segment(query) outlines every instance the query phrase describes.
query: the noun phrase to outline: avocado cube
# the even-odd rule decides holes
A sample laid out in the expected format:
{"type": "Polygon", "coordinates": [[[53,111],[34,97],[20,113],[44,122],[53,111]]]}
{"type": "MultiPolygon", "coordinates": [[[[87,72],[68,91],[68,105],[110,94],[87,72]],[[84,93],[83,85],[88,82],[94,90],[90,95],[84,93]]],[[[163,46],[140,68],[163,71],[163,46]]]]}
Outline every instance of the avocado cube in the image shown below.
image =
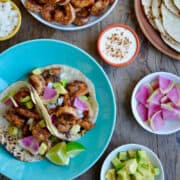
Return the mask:
{"type": "Polygon", "coordinates": [[[115,169],[110,169],[106,172],[105,179],[108,180],[116,180],[116,176],[115,169]]]}
{"type": "Polygon", "coordinates": [[[140,162],[139,160],[138,166],[140,166],[146,169],[151,170],[151,166],[152,167],[149,161],[147,160],[141,160],[140,162]]]}
{"type": "Polygon", "coordinates": [[[151,167],[151,171],[153,175],[157,176],[160,175],[160,169],[156,167],[151,167]]]}
{"type": "Polygon", "coordinates": [[[152,172],[140,166],[138,166],[137,171],[138,172],[142,175],[144,179],[149,180],[154,180],[155,178],[155,176],[151,173],[152,172]]]}
{"type": "Polygon", "coordinates": [[[118,156],[120,161],[124,161],[128,159],[127,154],[127,152],[123,151],[125,152],[119,152],[119,156],[118,156]]]}
{"type": "Polygon", "coordinates": [[[114,157],[111,162],[115,169],[121,169],[124,165],[124,163],[120,161],[117,157],[114,157]]]}
{"type": "Polygon", "coordinates": [[[129,174],[128,173],[125,168],[121,168],[123,169],[118,170],[117,175],[118,173],[117,180],[131,180],[131,178],[129,174]]]}
{"type": "Polygon", "coordinates": [[[131,179],[134,180],[144,180],[142,175],[138,172],[134,173],[136,174],[133,174],[131,179]]]}
{"type": "Polygon", "coordinates": [[[131,158],[136,158],[137,151],[135,150],[129,150],[128,153],[128,157],[131,158]]]}
{"type": "Polygon", "coordinates": [[[134,174],[135,173],[138,166],[137,160],[135,159],[129,159],[131,160],[127,160],[125,166],[128,173],[129,174],[134,174]]]}
{"type": "Polygon", "coordinates": [[[138,150],[137,153],[137,157],[138,161],[144,160],[148,160],[146,152],[142,150],[138,150]]]}

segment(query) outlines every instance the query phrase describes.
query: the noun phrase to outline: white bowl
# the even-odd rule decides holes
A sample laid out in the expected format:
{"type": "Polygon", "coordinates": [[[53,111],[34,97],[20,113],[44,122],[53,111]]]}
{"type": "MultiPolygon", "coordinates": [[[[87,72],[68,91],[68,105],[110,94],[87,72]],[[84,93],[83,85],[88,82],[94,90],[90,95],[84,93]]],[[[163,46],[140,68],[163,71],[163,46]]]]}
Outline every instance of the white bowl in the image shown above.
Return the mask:
{"type": "Polygon", "coordinates": [[[140,149],[146,151],[148,157],[153,166],[155,166],[159,168],[160,170],[160,175],[158,176],[156,176],[155,180],[164,180],[164,172],[163,167],[160,161],[155,153],[148,148],[144,146],[136,144],[128,144],[120,146],[115,149],[109,154],[105,160],[101,169],[100,178],[100,180],[105,180],[105,175],[108,169],[112,168],[111,161],[119,152],[124,151],[132,150],[136,150],[140,149]]]}
{"type": "Polygon", "coordinates": [[[137,107],[137,103],[138,103],[135,97],[136,94],[138,90],[141,86],[150,82],[155,79],[159,76],[163,76],[168,78],[174,81],[179,82],[180,82],[180,77],[174,74],[165,72],[155,72],[157,73],[153,73],[146,76],[138,82],[136,86],[133,91],[131,99],[131,106],[133,114],[137,122],[146,130],[152,133],[162,135],[166,135],[174,133],[180,130],[180,120],[178,121],[166,121],[165,128],[164,126],[161,130],[155,131],[153,131],[150,126],[149,126],[144,122],[143,121],[139,115],[139,114],[136,107],[137,107]]]}
{"type": "MultiPolygon", "coordinates": [[[[41,13],[35,13],[28,10],[29,13],[36,19],[40,22],[52,28],[65,31],[73,31],[85,29],[90,27],[98,23],[108,16],[112,11],[115,7],[118,1],[119,0],[115,0],[113,4],[109,7],[108,8],[102,15],[98,16],[97,17],[93,16],[90,17],[90,21],[86,24],[82,26],[68,25],[62,25],[57,23],[49,22],[43,19],[41,15],[39,14],[41,13]]],[[[25,4],[26,0],[21,0],[22,3],[25,7],[25,4]]]]}

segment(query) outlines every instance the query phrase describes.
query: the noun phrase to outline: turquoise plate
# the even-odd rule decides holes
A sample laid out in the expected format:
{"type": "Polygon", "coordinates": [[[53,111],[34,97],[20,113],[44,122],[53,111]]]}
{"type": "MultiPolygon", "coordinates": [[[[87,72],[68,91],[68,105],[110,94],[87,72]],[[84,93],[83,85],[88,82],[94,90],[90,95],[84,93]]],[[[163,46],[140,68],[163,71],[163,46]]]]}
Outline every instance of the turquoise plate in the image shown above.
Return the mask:
{"type": "Polygon", "coordinates": [[[86,151],[85,151],[76,157],[71,159],[71,161],[69,165],[65,167],[55,165],[46,160],[30,163],[20,161],[14,158],[1,147],[0,150],[0,173],[14,180],[24,179],[27,180],[37,180],[41,179],[46,180],[64,180],[73,179],[85,172],[97,161],[105,150],[111,139],[115,124],[116,110],[115,100],[112,88],[109,80],[102,68],[98,65],[94,59],[82,50],[74,46],[64,42],[52,40],[34,40],[19,44],[7,50],[0,55],[0,91],[1,91],[13,82],[27,78],[27,74],[33,69],[40,66],[45,66],[51,64],[64,64],[78,69],[82,72],[94,83],[96,90],[97,100],[99,104],[99,112],[95,127],[78,141],[86,147],[86,151]]]}

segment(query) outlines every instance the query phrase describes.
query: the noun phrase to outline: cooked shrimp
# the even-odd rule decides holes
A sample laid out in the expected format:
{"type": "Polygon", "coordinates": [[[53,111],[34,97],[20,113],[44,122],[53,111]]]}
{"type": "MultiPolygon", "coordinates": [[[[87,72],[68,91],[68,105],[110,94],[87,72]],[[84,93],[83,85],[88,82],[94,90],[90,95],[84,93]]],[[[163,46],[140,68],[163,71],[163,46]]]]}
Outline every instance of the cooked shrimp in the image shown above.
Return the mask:
{"type": "Polygon", "coordinates": [[[72,23],[74,21],[75,17],[75,11],[71,4],[70,3],[63,6],[58,6],[60,7],[56,8],[55,13],[55,20],[56,22],[64,25],[68,25],[72,23]]]}
{"type": "Polygon", "coordinates": [[[63,101],[64,106],[71,106],[71,99],[68,93],[64,95],[64,103],[63,101]]]}
{"type": "Polygon", "coordinates": [[[95,0],[71,0],[72,5],[77,8],[81,8],[88,7],[92,6],[94,4],[95,0]]]}
{"type": "Polygon", "coordinates": [[[72,82],[67,85],[67,89],[72,96],[75,97],[84,95],[88,93],[88,88],[86,83],[81,81],[74,81],[72,82]]]}
{"type": "Polygon", "coordinates": [[[76,109],[75,109],[71,107],[65,106],[63,107],[59,107],[56,111],[56,115],[57,117],[63,115],[67,115],[65,114],[72,115],[73,117],[77,117],[77,114],[76,109]]]}
{"type": "Polygon", "coordinates": [[[43,6],[42,4],[38,3],[38,1],[36,0],[26,0],[25,7],[29,10],[35,12],[40,12],[42,10],[43,6]]]}
{"type": "Polygon", "coordinates": [[[6,115],[5,116],[6,120],[15,125],[15,126],[20,128],[23,127],[24,123],[24,119],[23,119],[20,117],[16,115],[14,111],[7,111],[6,115]]]}
{"type": "Polygon", "coordinates": [[[32,74],[29,76],[29,80],[33,87],[35,88],[39,95],[42,95],[45,88],[46,87],[46,83],[44,79],[41,75],[36,75],[32,74]]]}
{"type": "Polygon", "coordinates": [[[73,23],[74,24],[78,26],[81,26],[88,23],[90,17],[90,13],[88,9],[84,8],[81,9],[76,11],[76,17],[73,23]]]}
{"type": "Polygon", "coordinates": [[[32,126],[32,135],[36,137],[39,141],[44,141],[48,140],[48,139],[51,135],[47,129],[45,128],[41,128],[37,122],[36,124],[32,126]]]}
{"type": "Polygon", "coordinates": [[[37,120],[41,119],[40,118],[39,114],[30,110],[21,108],[16,108],[15,110],[17,114],[21,116],[29,119],[30,118],[37,120]]]}
{"type": "Polygon", "coordinates": [[[81,127],[88,131],[89,130],[92,128],[93,128],[94,124],[92,122],[85,120],[87,121],[83,120],[79,123],[81,127]]]}
{"type": "Polygon", "coordinates": [[[97,0],[93,5],[91,9],[91,15],[96,16],[98,16],[104,12],[107,8],[109,4],[110,0],[97,0]]]}
{"type": "Polygon", "coordinates": [[[53,21],[54,21],[55,6],[54,4],[47,4],[42,8],[41,13],[42,17],[46,20],[50,22],[53,21]]]}
{"type": "Polygon", "coordinates": [[[69,3],[70,3],[71,0],[60,0],[60,2],[59,0],[57,4],[61,6],[65,5],[69,3]]]}

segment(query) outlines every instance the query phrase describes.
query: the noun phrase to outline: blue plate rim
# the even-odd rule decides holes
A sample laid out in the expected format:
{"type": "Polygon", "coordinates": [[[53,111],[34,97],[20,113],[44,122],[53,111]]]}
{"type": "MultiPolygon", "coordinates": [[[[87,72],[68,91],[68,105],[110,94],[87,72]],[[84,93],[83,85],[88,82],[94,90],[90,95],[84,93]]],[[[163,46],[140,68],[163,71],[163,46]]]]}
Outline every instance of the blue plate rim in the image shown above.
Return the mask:
{"type": "MultiPolygon", "coordinates": [[[[104,70],[96,61],[94,57],[93,57],[84,50],[75,45],[72,44],[61,40],[49,39],[33,39],[35,40],[30,40],[22,42],[12,46],[9,48],[0,53],[0,57],[3,57],[3,55],[16,48],[21,46],[35,42],[41,42],[46,41],[46,42],[63,44],[70,47],[75,49],[79,51],[89,57],[95,64],[100,70],[103,74],[108,83],[108,84],[110,88],[113,102],[114,106],[114,112],[113,122],[110,135],[104,147],[101,152],[93,162],[87,167],[82,171],[71,178],[74,179],[78,177],[86,172],[92,167],[93,167],[95,163],[99,160],[107,148],[112,138],[112,136],[114,132],[116,121],[117,111],[116,100],[113,88],[109,78],[104,70]]],[[[12,178],[5,174],[3,175],[7,176],[5,177],[12,178]]]]}

